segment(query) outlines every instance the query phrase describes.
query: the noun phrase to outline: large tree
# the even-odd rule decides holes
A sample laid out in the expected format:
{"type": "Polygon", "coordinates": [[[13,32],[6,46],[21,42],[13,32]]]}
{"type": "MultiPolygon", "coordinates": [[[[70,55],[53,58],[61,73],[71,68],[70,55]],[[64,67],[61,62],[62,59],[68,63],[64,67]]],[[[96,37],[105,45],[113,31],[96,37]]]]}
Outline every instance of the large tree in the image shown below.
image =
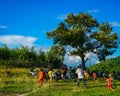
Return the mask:
{"type": "Polygon", "coordinates": [[[88,13],[81,13],[76,15],[72,14],[68,14],[67,18],[62,22],[59,25],[56,29],[50,32],[47,32],[47,35],[49,39],[51,38],[53,39],[53,43],[56,44],[63,46],[70,46],[74,49],[70,50],[70,52],[71,55],[80,56],[80,57],[82,61],[82,64],[85,68],[85,61],[86,63],[85,56],[86,54],[90,52],[92,52],[98,55],[100,61],[104,61],[107,55],[112,55],[115,50],[116,47],[117,49],[117,41],[116,43],[117,38],[118,38],[116,33],[113,32],[112,28],[109,23],[106,23],[104,22],[100,24],[99,22],[88,13]]]}

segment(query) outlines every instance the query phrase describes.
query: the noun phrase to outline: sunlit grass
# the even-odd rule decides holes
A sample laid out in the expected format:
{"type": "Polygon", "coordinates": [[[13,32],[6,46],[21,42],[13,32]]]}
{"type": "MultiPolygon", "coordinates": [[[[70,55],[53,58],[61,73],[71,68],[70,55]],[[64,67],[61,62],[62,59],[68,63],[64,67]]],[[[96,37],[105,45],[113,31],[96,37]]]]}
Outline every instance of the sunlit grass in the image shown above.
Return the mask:
{"type": "Polygon", "coordinates": [[[27,69],[19,68],[10,68],[10,74],[6,76],[5,75],[5,69],[2,69],[1,73],[0,82],[1,83],[0,86],[0,92],[3,93],[9,93],[7,94],[12,93],[22,93],[27,92],[33,89],[33,86],[34,88],[37,81],[35,78],[28,77],[28,70],[27,69]]]}
{"type": "Polygon", "coordinates": [[[110,91],[107,90],[107,87],[105,83],[103,82],[98,82],[98,84],[96,84],[92,81],[88,81],[90,82],[87,82],[87,86],[89,87],[85,88],[81,85],[82,86],[78,87],[76,86],[76,82],[58,82],[53,84],[46,88],[44,88],[44,87],[35,92],[29,94],[26,96],[119,96],[120,94],[120,89],[119,85],[120,83],[118,80],[117,83],[117,88],[114,93],[112,90],[110,91]]]}

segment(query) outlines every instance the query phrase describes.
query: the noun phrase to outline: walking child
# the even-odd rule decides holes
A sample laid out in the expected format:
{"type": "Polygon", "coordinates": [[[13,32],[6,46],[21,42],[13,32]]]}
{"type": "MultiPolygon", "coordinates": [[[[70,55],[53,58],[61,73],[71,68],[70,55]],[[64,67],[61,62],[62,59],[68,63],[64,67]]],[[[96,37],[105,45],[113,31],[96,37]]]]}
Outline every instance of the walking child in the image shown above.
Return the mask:
{"type": "Polygon", "coordinates": [[[52,68],[50,68],[48,72],[49,80],[50,84],[51,83],[53,82],[52,73],[52,68]]]}
{"type": "Polygon", "coordinates": [[[43,71],[43,69],[40,69],[39,73],[38,74],[38,78],[39,76],[38,81],[40,83],[40,87],[42,87],[45,75],[43,71]]]}

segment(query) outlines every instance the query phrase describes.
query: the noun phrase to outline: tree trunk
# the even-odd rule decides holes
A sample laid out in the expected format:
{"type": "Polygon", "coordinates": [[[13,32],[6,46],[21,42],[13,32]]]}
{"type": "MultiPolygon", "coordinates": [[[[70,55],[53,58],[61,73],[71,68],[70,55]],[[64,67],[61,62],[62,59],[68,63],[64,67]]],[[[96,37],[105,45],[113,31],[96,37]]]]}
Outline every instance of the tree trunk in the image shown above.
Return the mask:
{"type": "Polygon", "coordinates": [[[85,68],[85,61],[84,56],[81,56],[82,64],[83,68],[85,68]]]}

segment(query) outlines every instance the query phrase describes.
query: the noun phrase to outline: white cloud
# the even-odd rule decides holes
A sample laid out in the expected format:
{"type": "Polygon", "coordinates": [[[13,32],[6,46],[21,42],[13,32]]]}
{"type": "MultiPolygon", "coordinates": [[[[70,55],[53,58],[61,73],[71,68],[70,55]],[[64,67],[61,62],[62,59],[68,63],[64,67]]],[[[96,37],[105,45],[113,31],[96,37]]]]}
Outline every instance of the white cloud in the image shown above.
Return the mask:
{"type": "Polygon", "coordinates": [[[69,14],[62,14],[57,17],[56,18],[60,20],[64,20],[67,16],[69,14]]]}
{"type": "MultiPolygon", "coordinates": [[[[67,18],[68,13],[66,14],[60,14],[60,15],[56,17],[56,19],[63,20],[65,20],[66,16],[67,18]]],[[[90,10],[87,12],[95,14],[100,12],[100,11],[96,9],[94,10],[90,10]]],[[[74,13],[74,15],[77,15],[77,13],[74,13]]]]}
{"type": "Polygon", "coordinates": [[[111,25],[116,27],[120,27],[120,23],[115,21],[114,22],[110,22],[111,25]]]}
{"type": "Polygon", "coordinates": [[[34,47],[35,45],[35,49],[38,53],[41,48],[44,52],[48,52],[49,51],[51,46],[44,45],[42,46],[35,44],[34,47]]]}
{"type": "MultiPolygon", "coordinates": [[[[78,66],[81,62],[81,58],[78,56],[70,56],[66,55],[64,59],[66,60],[63,62],[69,66],[78,66]]],[[[86,61],[86,66],[90,66],[90,65],[98,63],[98,59],[97,55],[96,55],[92,53],[88,53],[85,58],[89,58],[87,62],[86,61]]]]}
{"type": "Polygon", "coordinates": [[[29,36],[13,35],[3,35],[5,36],[0,36],[0,42],[1,44],[5,44],[12,47],[13,46],[21,46],[19,45],[28,46],[29,47],[34,45],[34,43],[37,39],[37,38],[29,36]]]}
{"type": "Polygon", "coordinates": [[[80,62],[80,60],[81,60],[79,56],[68,56],[67,58],[67,62],[77,62],[75,63],[80,62]]]}
{"type": "Polygon", "coordinates": [[[87,11],[90,13],[95,13],[93,14],[98,13],[100,12],[100,11],[96,9],[92,10],[87,11]]]}
{"type": "Polygon", "coordinates": [[[64,63],[68,66],[78,66],[79,65],[81,61],[80,57],[76,56],[71,56],[65,55],[64,59],[64,63]]]}
{"type": "Polygon", "coordinates": [[[98,56],[97,55],[90,52],[91,53],[86,54],[86,57],[84,58],[88,58],[87,64],[88,63],[90,65],[98,63],[98,56]]]}
{"type": "Polygon", "coordinates": [[[0,25],[0,29],[4,29],[8,28],[8,26],[0,25]]]}

